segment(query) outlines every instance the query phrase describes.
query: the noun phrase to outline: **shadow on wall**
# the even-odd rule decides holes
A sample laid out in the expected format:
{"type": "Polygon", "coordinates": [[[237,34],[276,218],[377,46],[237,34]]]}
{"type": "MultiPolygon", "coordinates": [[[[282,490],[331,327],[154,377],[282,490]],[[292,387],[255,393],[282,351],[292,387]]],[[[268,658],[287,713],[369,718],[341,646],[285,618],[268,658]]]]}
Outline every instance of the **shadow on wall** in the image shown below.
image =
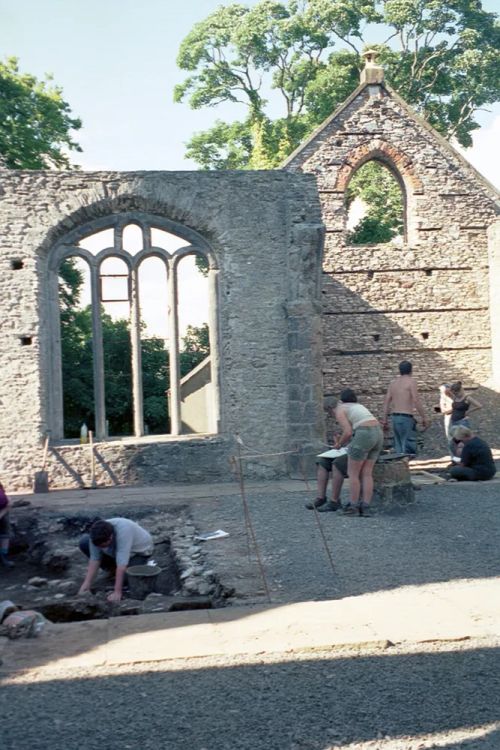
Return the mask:
{"type": "MultiPolygon", "coordinates": [[[[324,278],[323,296],[324,378],[324,393],[337,395],[345,387],[353,387],[360,399],[378,418],[382,416],[383,400],[390,382],[399,374],[398,365],[403,360],[411,361],[424,407],[433,424],[423,435],[422,458],[445,454],[447,450],[442,417],[433,410],[439,401],[439,386],[443,383],[461,380],[466,391],[482,404],[483,408],[471,414],[471,425],[494,448],[500,447],[498,424],[500,423],[500,394],[484,385],[490,375],[490,327],[487,307],[462,307],[456,310],[407,310],[379,311],[362,296],[328,274],[324,278]],[[474,348],[469,345],[470,340],[475,342],[474,348]]],[[[370,280],[369,271],[360,274],[370,280]]]]}

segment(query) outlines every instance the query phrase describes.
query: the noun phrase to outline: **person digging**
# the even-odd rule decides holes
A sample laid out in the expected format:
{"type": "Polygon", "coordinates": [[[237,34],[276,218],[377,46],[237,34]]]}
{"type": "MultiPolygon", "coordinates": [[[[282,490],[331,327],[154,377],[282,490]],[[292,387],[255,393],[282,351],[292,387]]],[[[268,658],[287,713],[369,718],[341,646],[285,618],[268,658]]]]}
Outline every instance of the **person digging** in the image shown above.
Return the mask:
{"type": "Polygon", "coordinates": [[[127,567],[131,565],[143,565],[147,563],[153,552],[153,541],[149,532],[133,521],[129,519],[117,517],[106,520],[98,520],[93,523],[88,533],[80,537],[79,548],[89,560],[86,575],[78,593],[83,594],[90,590],[100,568],[107,571],[115,576],[114,590],[108,595],[107,600],[114,603],[121,602],[127,567]]]}

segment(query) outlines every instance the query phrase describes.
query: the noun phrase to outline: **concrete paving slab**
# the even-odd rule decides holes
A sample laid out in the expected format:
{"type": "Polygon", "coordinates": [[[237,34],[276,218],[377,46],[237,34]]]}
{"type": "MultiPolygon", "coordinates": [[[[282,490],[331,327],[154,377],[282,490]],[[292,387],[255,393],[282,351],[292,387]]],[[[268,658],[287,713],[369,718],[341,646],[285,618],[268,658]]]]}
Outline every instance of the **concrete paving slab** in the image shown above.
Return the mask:
{"type": "Polygon", "coordinates": [[[3,661],[0,672],[6,671],[10,673],[36,669],[48,669],[51,673],[76,668],[94,667],[104,665],[106,660],[109,624],[109,620],[95,620],[65,624],[48,624],[40,637],[32,639],[21,639],[10,641],[5,638],[0,638],[5,644],[3,654],[3,661]]]}
{"type": "Polygon", "coordinates": [[[116,618],[110,621],[109,634],[107,649],[107,664],[131,664],[137,662],[160,661],[178,658],[200,657],[223,653],[224,649],[217,630],[210,621],[206,609],[187,612],[161,613],[150,615],[116,618]]]}
{"type": "Polygon", "coordinates": [[[5,674],[33,672],[33,679],[46,679],[51,675],[80,668],[108,665],[126,665],[198,657],[250,655],[384,643],[419,642],[500,636],[497,597],[500,578],[451,584],[417,587],[328,601],[301,602],[276,606],[240,607],[135,616],[49,626],[40,638],[7,642],[1,671],[5,674]],[[486,601],[493,603],[484,608],[486,601]]]}

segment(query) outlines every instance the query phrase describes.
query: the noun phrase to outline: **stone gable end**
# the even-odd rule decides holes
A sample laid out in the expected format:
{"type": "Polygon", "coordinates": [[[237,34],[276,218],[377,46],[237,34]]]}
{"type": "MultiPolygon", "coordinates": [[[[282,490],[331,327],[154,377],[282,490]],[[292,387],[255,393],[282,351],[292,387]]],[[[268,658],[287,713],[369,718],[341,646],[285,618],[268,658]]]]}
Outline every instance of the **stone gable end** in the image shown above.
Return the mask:
{"type": "MultiPolygon", "coordinates": [[[[427,409],[432,413],[440,383],[460,379],[488,408],[478,413],[475,421],[482,434],[498,443],[500,369],[499,363],[500,338],[496,331],[500,317],[498,295],[489,291],[497,288],[499,275],[498,220],[500,203],[498,193],[390,88],[380,83],[362,86],[285,162],[284,169],[315,174],[326,232],[323,265],[323,287],[324,391],[330,395],[349,385],[360,393],[362,399],[380,415],[383,397],[400,361],[411,359],[427,409]],[[389,168],[401,187],[405,206],[404,242],[362,246],[348,245],[347,228],[346,190],[355,171],[372,158],[389,168]]],[[[438,424],[429,431],[429,446],[443,444],[438,424]]]]}

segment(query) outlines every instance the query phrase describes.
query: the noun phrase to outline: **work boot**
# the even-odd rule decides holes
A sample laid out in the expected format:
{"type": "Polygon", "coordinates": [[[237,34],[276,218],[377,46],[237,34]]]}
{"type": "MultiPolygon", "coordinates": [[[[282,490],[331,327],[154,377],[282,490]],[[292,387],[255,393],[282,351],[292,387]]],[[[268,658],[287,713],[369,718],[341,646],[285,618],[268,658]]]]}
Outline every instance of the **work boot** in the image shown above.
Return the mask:
{"type": "Polygon", "coordinates": [[[358,504],[354,504],[350,503],[348,505],[344,506],[343,510],[343,514],[347,516],[356,516],[360,515],[361,508],[358,504]]]}
{"type": "Polygon", "coordinates": [[[320,507],[318,508],[318,512],[332,512],[337,511],[340,507],[340,503],[332,501],[328,501],[320,507]]]}
{"type": "Polygon", "coordinates": [[[322,498],[317,497],[314,501],[313,501],[306,503],[305,506],[307,509],[311,509],[318,508],[326,503],[326,497],[322,498]]]}

